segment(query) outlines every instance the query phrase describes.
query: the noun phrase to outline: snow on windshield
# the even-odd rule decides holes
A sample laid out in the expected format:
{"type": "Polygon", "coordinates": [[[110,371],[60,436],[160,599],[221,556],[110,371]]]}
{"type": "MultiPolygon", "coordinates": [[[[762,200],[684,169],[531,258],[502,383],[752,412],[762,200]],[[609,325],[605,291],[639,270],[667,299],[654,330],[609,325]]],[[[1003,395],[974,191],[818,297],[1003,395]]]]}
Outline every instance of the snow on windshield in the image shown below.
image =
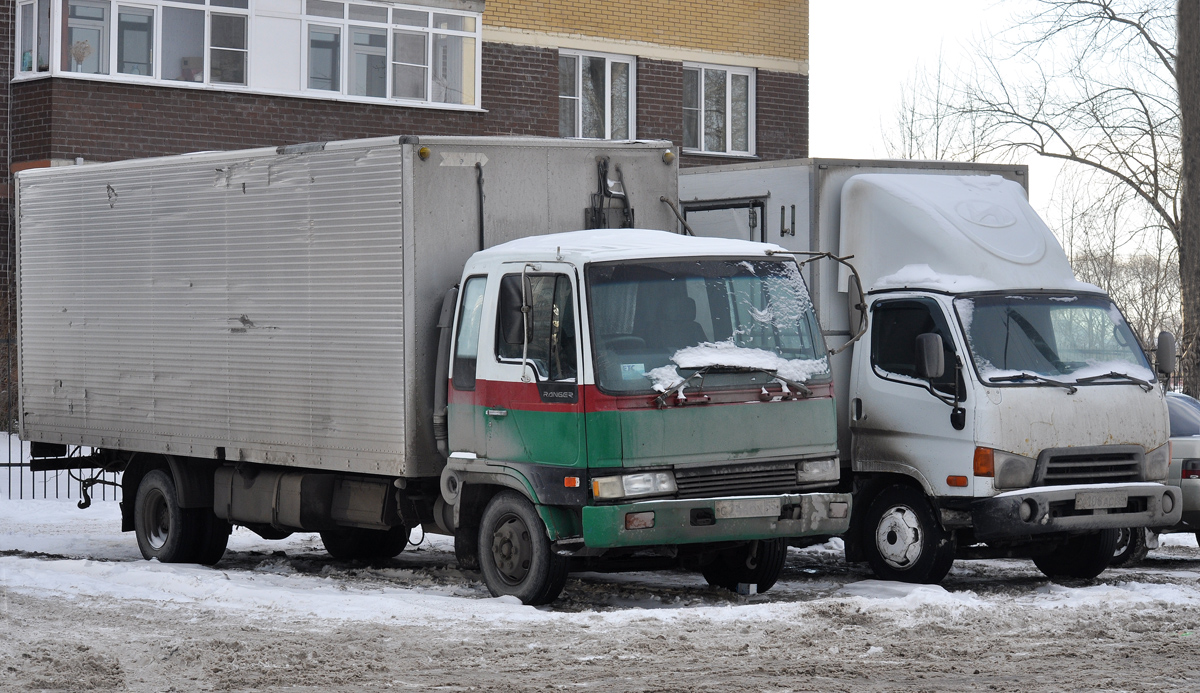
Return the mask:
{"type": "Polygon", "coordinates": [[[1135,337],[1120,313],[1107,297],[1082,295],[1049,296],[1035,294],[1022,296],[990,296],[956,299],[955,306],[967,335],[973,361],[983,382],[1023,374],[1033,374],[1067,382],[1115,373],[1153,382],[1155,378],[1135,337]]]}
{"type": "Polygon", "coordinates": [[[679,350],[670,358],[676,365],[663,366],[646,373],[656,391],[662,392],[674,387],[683,381],[676,368],[693,369],[714,366],[733,368],[756,369],[775,374],[783,378],[802,383],[814,376],[826,373],[828,369],[828,361],[826,357],[815,359],[786,359],[773,352],[762,349],[741,347],[731,341],[715,343],[709,342],[679,350]]]}

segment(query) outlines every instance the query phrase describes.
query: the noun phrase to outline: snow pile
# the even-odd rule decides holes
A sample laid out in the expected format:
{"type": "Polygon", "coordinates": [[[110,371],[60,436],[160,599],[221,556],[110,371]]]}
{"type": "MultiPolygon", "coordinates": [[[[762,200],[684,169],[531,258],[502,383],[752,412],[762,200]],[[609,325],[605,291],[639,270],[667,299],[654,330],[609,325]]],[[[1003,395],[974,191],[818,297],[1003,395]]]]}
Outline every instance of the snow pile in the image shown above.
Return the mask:
{"type": "MultiPolygon", "coordinates": [[[[696,369],[711,366],[754,369],[772,373],[796,382],[804,382],[814,376],[828,372],[828,358],[812,359],[786,359],[773,352],[762,349],[738,346],[732,339],[721,342],[708,342],[678,350],[671,358],[679,368],[696,369]]],[[[648,371],[645,375],[652,380],[654,389],[660,392],[668,390],[683,382],[675,367],[668,365],[648,371]]]]}
{"type": "Polygon", "coordinates": [[[967,275],[954,275],[938,273],[926,264],[909,264],[894,273],[880,278],[870,288],[876,289],[916,287],[939,290],[955,293],[973,291],[986,291],[996,289],[996,285],[989,280],[967,275]]]}

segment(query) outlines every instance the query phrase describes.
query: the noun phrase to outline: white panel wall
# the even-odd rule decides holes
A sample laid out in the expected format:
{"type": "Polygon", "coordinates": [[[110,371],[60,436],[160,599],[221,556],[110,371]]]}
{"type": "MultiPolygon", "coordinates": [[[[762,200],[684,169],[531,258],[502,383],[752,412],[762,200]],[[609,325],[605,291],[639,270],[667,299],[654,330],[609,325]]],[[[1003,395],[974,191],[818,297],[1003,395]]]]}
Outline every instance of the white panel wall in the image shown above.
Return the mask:
{"type": "MultiPolygon", "coordinates": [[[[264,2],[260,1],[257,5],[260,12],[252,21],[253,33],[251,44],[255,47],[250,56],[250,83],[255,89],[297,91],[301,90],[301,52],[303,44],[301,36],[301,21],[297,18],[287,18],[261,15],[264,2]]],[[[271,4],[290,4],[275,0],[271,4]]]]}

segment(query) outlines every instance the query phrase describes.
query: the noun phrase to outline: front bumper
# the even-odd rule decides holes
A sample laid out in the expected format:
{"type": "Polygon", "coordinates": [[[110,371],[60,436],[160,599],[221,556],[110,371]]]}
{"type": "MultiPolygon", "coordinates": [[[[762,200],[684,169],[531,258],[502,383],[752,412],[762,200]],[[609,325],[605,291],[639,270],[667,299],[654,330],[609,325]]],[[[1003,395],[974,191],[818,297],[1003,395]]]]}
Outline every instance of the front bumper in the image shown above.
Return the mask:
{"type": "Polygon", "coordinates": [[[583,507],[584,543],[589,548],[605,548],[699,543],[843,534],[849,527],[851,498],[849,494],[828,493],[673,500],[651,500],[618,505],[583,507]],[[639,514],[641,528],[627,529],[627,515],[639,514]],[[654,513],[652,526],[647,526],[646,514],[654,513]]]}
{"type": "Polygon", "coordinates": [[[972,503],[971,512],[976,538],[981,541],[1012,539],[1056,533],[1079,532],[1110,528],[1169,527],[1179,523],[1183,508],[1182,495],[1178,488],[1157,483],[1130,483],[1037,487],[1006,493],[972,503]],[[1124,506],[1114,507],[1122,497],[1126,500],[1124,506]]]}

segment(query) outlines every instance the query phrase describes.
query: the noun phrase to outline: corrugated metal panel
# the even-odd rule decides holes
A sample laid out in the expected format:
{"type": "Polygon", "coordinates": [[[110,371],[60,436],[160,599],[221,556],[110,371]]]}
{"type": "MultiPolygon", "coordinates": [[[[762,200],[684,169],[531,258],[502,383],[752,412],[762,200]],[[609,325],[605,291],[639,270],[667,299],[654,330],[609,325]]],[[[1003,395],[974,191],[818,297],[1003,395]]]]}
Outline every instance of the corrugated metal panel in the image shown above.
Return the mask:
{"type": "Polygon", "coordinates": [[[226,458],[393,474],[404,472],[405,429],[404,296],[401,215],[401,146],[393,145],[289,155],[263,154],[119,167],[75,168],[68,173],[30,176],[20,181],[20,381],[23,438],[212,457],[216,447],[226,447],[226,458]]]}

